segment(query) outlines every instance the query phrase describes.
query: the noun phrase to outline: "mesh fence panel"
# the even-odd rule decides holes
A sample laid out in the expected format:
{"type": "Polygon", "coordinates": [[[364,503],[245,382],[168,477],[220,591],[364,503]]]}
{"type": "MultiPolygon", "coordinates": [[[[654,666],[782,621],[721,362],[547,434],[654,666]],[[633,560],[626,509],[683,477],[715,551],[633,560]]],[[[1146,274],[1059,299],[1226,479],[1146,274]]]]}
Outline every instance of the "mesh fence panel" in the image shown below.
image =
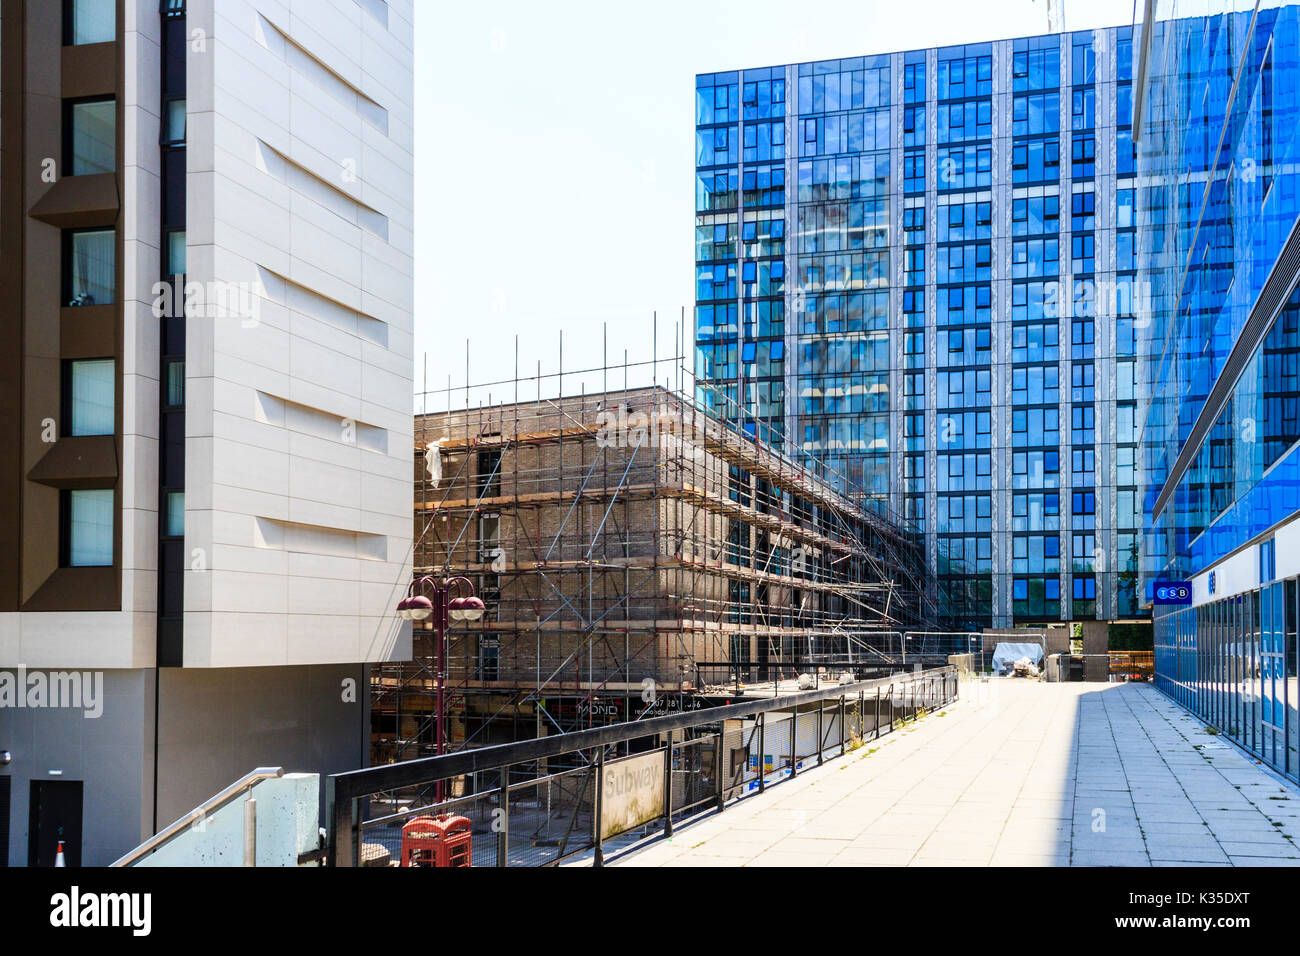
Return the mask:
{"type": "Polygon", "coordinates": [[[716,804],[716,751],[718,734],[709,735],[674,746],[672,766],[672,803],[674,819],[692,815],[707,806],[716,804]]]}
{"type": "Polygon", "coordinates": [[[511,785],[510,795],[509,840],[511,865],[538,866],[553,863],[573,855],[594,850],[595,764],[585,766],[543,776],[533,781],[511,785]]]}

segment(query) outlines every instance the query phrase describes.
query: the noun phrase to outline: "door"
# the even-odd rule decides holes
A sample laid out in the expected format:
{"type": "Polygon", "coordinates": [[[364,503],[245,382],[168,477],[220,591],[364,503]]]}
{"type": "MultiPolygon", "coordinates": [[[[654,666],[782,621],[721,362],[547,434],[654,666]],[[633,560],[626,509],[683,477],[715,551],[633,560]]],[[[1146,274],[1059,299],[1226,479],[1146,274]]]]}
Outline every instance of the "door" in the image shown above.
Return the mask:
{"type": "Polygon", "coordinates": [[[83,783],[79,781],[63,781],[44,780],[31,782],[30,820],[28,842],[28,866],[54,867],[59,841],[63,841],[66,865],[71,868],[81,866],[81,847],[83,783]]]}
{"type": "Polygon", "coordinates": [[[10,830],[11,778],[3,775],[0,779],[0,868],[8,867],[8,855],[10,830]]]}

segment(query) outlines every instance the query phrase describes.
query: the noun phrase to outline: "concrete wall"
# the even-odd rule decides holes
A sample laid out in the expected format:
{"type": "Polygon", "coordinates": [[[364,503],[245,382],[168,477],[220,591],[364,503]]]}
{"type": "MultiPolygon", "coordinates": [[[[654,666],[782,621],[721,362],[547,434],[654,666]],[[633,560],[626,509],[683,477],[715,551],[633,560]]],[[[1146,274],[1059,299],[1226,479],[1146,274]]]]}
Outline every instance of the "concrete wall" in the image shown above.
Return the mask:
{"type": "Polygon", "coordinates": [[[188,827],[135,865],[147,867],[168,866],[243,866],[245,857],[245,805],[249,797],[256,800],[255,862],[257,866],[297,866],[298,855],[319,848],[320,780],[316,774],[288,774],[283,777],[261,781],[248,792],[188,827]]]}
{"type": "Polygon", "coordinates": [[[154,674],[153,670],[103,670],[103,714],[90,718],[82,708],[31,708],[0,707],[0,749],[10,750],[13,761],[0,774],[11,778],[9,865],[27,865],[31,784],[33,780],[79,781],[83,782],[82,865],[106,865],[137,844],[151,831],[153,802],[153,762],[154,674]]]}
{"type": "Polygon", "coordinates": [[[93,719],[78,708],[0,708],[0,748],[12,751],[12,762],[0,772],[11,778],[9,862],[13,865],[26,865],[31,780],[83,781],[82,865],[107,865],[154,832],[154,673],[161,674],[157,744],[161,771],[157,784],[157,826],[166,826],[257,766],[282,766],[288,772],[331,773],[363,767],[367,759],[368,685],[362,664],[273,668],[104,671],[102,715],[93,719]],[[344,680],[353,680],[349,700],[344,700],[344,680]]]}
{"type": "Polygon", "coordinates": [[[209,39],[187,52],[187,282],[201,283],[241,305],[187,318],[186,500],[185,665],[201,667],[325,664],[409,658],[410,630],[391,613],[410,575],[411,512],[413,244],[413,5],[407,0],[370,7],[347,0],[190,0],[186,23],[209,39]]]}
{"type": "Polygon", "coordinates": [[[282,766],[286,772],[311,772],[323,775],[364,766],[369,744],[363,740],[367,724],[368,690],[361,665],[200,670],[168,669],[161,671],[162,698],[159,710],[159,754],[162,773],[159,781],[158,820],[160,827],[182,816],[210,796],[258,766],[282,766]],[[351,703],[343,700],[344,680],[356,681],[351,703]]]}

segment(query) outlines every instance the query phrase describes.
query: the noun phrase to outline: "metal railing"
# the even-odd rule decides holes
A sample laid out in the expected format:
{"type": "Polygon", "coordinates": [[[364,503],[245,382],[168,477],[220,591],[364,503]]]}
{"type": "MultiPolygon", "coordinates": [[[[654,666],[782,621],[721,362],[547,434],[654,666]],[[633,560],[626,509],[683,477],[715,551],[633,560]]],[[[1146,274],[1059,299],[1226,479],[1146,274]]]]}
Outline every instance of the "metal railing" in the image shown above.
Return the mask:
{"type": "MultiPolygon", "coordinates": [[[[112,867],[124,867],[129,866],[160,847],[170,839],[184,830],[200,823],[222,807],[264,780],[282,777],[285,771],[280,767],[260,767],[242,777],[202,803],[184,816],[176,820],[110,865],[112,867]]],[[[255,835],[255,822],[250,823],[250,813],[246,808],[245,821],[245,865],[253,865],[249,859],[250,845],[250,828],[255,835]]]]}
{"type": "Polygon", "coordinates": [[[696,687],[713,689],[730,688],[737,696],[743,692],[750,696],[776,696],[790,689],[789,684],[804,675],[812,678],[815,690],[828,685],[838,685],[843,674],[849,673],[856,682],[885,677],[900,671],[900,666],[896,661],[869,651],[861,651],[856,654],[817,654],[787,657],[776,657],[762,661],[695,661],[692,666],[696,687]]]}
{"type": "Polygon", "coordinates": [[[793,777],[810,765],[849,752],[926,711],[958,698],[957,668],[946,666],[771,697],[745,699],[725,705],[335,774],[327,778],[327,862],[332,866],[385,864],[400,857],[403,824],[421,816],[451,814],[471,820],[471,856],[474,866],[542,866],[586,859],[599,866],[607,855],[660,832],[669,836],[678,823],[793,777]],[[434,796],[440,780],[447,796],[439,803],[434,796]]]}
{"type": "MultiPolygon", "coordinates": [[[[970,631],[953,632],[844,629],[810,629],[799,641],[802,649],[790,655],[789,648],[795,641],[788,637],[770,642],[772,649],[765,658],[717,661],[694,661],[691,666],[697,688],[735,686],[737,694],[744,685],[769,685],[765,692],[779,692],[779,682],[797,678],[807,672],[819,683],[837,680],[846,670],[857,680],[876,678],[901,670],[941,666],[954,655],[974,654],[973,666],[984,667],[987,656],[982,650],[980,633],[970,631]]],[[[760,635],[760,652],[764,638],[760,635]]]]}

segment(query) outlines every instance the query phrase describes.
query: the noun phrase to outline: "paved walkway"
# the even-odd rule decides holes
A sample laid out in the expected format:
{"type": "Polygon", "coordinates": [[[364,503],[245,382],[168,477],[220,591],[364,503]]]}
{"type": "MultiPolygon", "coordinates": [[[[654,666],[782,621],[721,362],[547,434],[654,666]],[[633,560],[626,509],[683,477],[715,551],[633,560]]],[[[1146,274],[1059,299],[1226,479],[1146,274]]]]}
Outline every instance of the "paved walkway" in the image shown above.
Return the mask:
{"type": "Polygon", "coordinates": [[[1300,865],[1300,791],[1284,784],[1146,684],[1053,684],[1006,679],[961,684],[961,701],[905,729],[748,798],[619,860],[614,865],[662,866],[989,865],[1300,865]]]}

